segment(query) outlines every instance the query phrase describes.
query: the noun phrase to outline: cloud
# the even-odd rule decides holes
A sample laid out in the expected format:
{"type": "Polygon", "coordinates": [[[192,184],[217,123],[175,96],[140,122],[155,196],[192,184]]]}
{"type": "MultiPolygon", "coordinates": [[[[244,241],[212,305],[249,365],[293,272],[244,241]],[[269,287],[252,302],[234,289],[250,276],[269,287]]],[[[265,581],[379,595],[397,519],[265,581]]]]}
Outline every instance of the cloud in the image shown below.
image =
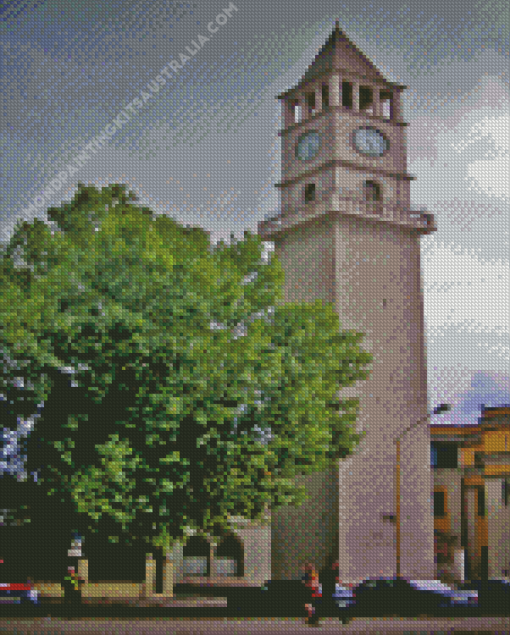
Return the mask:
{"type": "Polygon", "coordinates": [[[438,383],[433,389],[433,397],[430,401],[430,407],[437,403],[448,403],[452,405],[452,410],[434,421],[446,424],[455,424],[476,423],[481,415],[482,406],[492,407],[510,404],[510,377],[501,374],[479,371],[471,374],[470,381],[466,381],[466,377],[462,377],[464,369],[446,368],[440,369],[436,368],[434,372],[438,383]]]}
{"type": "Polygon", "coordinates": [[[510,388],[502,389],[488,374],[481,372],[476,372],[471,383],[471,388],[462,395],[460,402],[457,407],[458,413],[468,414],[479,413],[481,409],[481,404],[491,407],[501,405],[509,402],[510,398],[510,388]]]}
{"type": "MultiPolygon", "coordinates": [[[[509,158],[510,117],[508,113],[509,97],[508,87],[502,77],[484,75],[475,87],[463,95],[451,95],[451,103],[440,109],[424,110],[415,106],[411,111],[408,146],[409,171],[419,177],[412,187],[412,198],[414,206],[427,206],[436,213],[440,230],[454,223],[456,240],[462,239],[462,230],[473,228],[483,222],[483,230],[487,230],[492,223],[487,223],[488,212],[503,211],[506,219],[510,199],[509,158]]],[[[458,68],[459,73],[467,70],[465,65],[458,68]]]]}

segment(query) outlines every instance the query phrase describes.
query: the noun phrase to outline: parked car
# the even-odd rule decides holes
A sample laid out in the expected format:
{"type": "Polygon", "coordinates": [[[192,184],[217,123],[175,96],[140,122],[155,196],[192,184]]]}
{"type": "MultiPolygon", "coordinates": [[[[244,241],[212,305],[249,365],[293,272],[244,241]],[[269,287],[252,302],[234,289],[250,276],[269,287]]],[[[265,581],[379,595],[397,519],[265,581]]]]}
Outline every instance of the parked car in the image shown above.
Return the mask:
{"type": "Polygon", "coordinates": [[[319,607],[319,614],[324,617],[338,617],[342,622],[347,623],[350,619],[348,616],[349,611],[355,602],[354,595],[354,585],[341,580],[339,576],[339,563],[336,561],[321,571],[320,576],[322,597],[319,607]]]}
{"type": "Polygon", "coordinates": [[[478,600],[480,612],[484,614],[502,615],[510,615],[510,580],[506,579],[490,579],[488,580],[474,580],[466,582],[460,585],[461,589],[468,590],[475,590],[478,594],[478,600]]]}
{"type": "Polygon", "coordinates": [[[29,580],[18,575],[7,567],[7,563],[0,559],[0,604],[19,604],[26,601],[36,605],[39,604],[39,593],[34,587],[33,583],[29,580]]]}
{"type": "Polygon", "coordinates": [[[337,610],[336,614],[341,622],[345,624],[349,622],[356,603],[355,594],[355,589],[354,584],[340,581],[335,584],[334,592],[332,595],[332,599],[337,610]]]}
{"type": "Polygon", "coordinates": [[[354,590],[355,604],[351,612],[360,615],[382,616],[387,615],[418,616],[422,614],[431,615],[442,615],[463,613],[474,614],[478,606],[478,597],[475,590],[456,590],[438,580],[410,580],[403,578],[381,578],[366,580],[357,585],[354,590]]]}
{"type": "Polygon", "coordinates": [[[39,592],[36,590],[31,582],[21,583],[10,583],[0,582],[0,604],[19,604],[23,602],[30,602],[35,605],[39,605],[39,592]]]}

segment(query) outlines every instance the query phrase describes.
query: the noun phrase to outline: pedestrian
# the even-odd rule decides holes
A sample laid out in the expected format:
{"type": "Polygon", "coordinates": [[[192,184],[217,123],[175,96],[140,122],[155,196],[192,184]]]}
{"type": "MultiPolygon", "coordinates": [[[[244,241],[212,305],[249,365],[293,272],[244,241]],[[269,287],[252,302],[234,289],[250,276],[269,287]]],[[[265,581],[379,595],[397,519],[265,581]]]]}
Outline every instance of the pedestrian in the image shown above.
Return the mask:
{"type": "Polygon", "coordinates": [[[305,563],[304,574],[302,579],[307,590],[307,601],[305,605],[306,617],[304,622],[310,626],[320,626],[319,619],[319,615],[317,610],[320,605],[322,597],[322,591],[317,570],[312,563],[305,563]]]}
{"type": "Polygon", "coordinates": [[[68,575],[64,579],[64,599],[66,604],[71,604],[73,605],[81,603],[81,588],[82,580],[78,576],[75,571],[75,567],[70,566],[68,569],[68,575]]]}

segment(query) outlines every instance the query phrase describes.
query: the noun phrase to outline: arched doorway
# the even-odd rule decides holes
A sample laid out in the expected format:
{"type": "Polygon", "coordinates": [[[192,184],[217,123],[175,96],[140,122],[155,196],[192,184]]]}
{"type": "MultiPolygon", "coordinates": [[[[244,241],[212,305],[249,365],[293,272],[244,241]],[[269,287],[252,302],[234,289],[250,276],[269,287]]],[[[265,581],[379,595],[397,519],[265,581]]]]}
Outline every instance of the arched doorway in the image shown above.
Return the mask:
{"type": "Polygon", "coordinates": [[[209,543],[205,537],[200,535],[196,535],[189,538],[183,549],[183,571],[185,577],[192,576],[196,576],[205,577],[210,575],[210,548],[209,543]]]}
{"type": "Polygon", "coordinates": [[[244,576],[244,549],[241,541],[237,536],[228,533],[221,541],[217,548],[216,555],[216,567],[218,575],[230,577],[240,577],[244,576]]]}
{"type": "Polygon", "coordinates": [[[307,203],[314,202],[316,198],[316,188],[315,183],[310,183],[306,185],[305,184],[304,193],[304,197],[305,203],[307,203]]]}

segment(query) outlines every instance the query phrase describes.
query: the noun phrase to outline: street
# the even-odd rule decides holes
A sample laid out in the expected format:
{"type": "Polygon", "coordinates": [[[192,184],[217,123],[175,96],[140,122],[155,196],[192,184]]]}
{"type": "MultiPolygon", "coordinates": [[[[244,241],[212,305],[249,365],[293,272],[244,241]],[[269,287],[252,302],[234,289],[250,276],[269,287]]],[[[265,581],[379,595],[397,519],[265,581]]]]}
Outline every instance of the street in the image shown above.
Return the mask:
{"type": "MultiPolygon", "coordinates": [[[[311,628],[304,624],[304,620],[295,618],[283,619],[260,618],[248,620],[228,619],[191,618],[175,619],[150,618],[139,621],[125,619],[97,620],[93,618],[87,619],[64,620],[53,618],[36,618],[32,619],[0,619],[0,633],[31,633],[35,635],[65,633],[114,633],[118,635],[156,635],[160,633],[175,635],[208,635],[217,631],[224,635],[275,633],[285,630],[294,633],[309,633],[311,628]]],[[[481,632],[510,633],[510,617],[487,617],[485,618],[409,619],[355,618],[347,625],[340,624],[337,619],[325,618],[318,630],[329,633],[443,633],[481,632]]]]}

